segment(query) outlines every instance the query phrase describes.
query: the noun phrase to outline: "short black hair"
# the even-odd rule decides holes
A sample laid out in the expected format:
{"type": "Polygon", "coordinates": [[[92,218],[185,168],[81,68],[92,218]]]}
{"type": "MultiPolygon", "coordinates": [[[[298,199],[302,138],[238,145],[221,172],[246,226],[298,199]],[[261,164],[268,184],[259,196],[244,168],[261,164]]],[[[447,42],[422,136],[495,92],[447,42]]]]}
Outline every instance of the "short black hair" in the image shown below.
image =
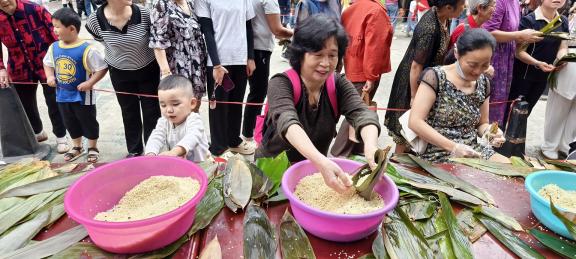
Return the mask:
{"type": "Polygon", "coordinates": [[[462,56],[469,52],[489,47],[494,51],[496,46],[496,42],[495,38],[491,34],[491,33],[484,29],[480,28],[473,29],[469,29],[464,32],[458,39],[456,45],[457,51],[460,56],[462,56]]]}
{"type": "Polygon", "coordinates": [[[295,28],[293,39],[292,43],[288,46],[288,52],[289,62],[292,68],[299,72],[301,67],[301,63],[305,53],[321,51],[324,47],[326,40],[335,37],[338,47],[338,60],[341,60],[345,53],[348,43],[348,37],[346,32],[340,23],[333,18],[322,14],[315,14],[307,18],[295,28]]]}
{"type": "Polygon", "coordinates": [[[191,97],[194,97],[194,93],[193,88],[191,81],[187,78],[183,76],[179,75],[169,75],[160,81],[158,88],[158,91],[177,89],[182,89],[186,91],[191,97]]]}
{"type": "Polygon", "coordinates": [[[63,25],[67,27],[71,26],[75,27],[78,33],[80,32],[81,24],[81,19],[79,15],[74,11],[71,8],[65,7],[58,10],[52,14],[52,19],[58,20],[63,25]]]}
{"type": "Polygon", "coordinates": [[[430,7],[435,6],[438,8],[441,8],[445,6],[450,6],[457,9],[458,3],[464,2],[466,0],[428,0],[429,5],[430,7]]]}

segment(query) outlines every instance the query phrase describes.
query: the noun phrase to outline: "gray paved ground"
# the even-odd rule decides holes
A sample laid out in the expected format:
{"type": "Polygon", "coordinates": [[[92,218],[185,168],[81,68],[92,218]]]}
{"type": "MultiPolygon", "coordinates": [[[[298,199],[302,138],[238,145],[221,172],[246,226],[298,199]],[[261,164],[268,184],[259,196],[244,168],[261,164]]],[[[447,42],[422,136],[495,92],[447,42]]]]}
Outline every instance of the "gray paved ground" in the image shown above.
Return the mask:
{"type": "MultiPolygon", "coordinates": [[[[119,105],[114,94],[100,92],[97,96],[98,119],[100,124],[100,135],[99,146],[101,153],[101,162],[105,162],[117,160],[123,158],[126,154],[123,126],[119,105]]],[[[375,99],[380,107],[386,107],[395,71],[399,64],[410,41],[410,37],[407,37],[401,30],[403,25],[399,25],[397,32],[397,38],[393,40],[391,52],[392,67],[393,71],[383,75],[375,99]]],[[[531,156],[538,156],[539,147],[542,142],[542,137],[544,125],[545,101],[539,101],[533,111],[529,120],[527,138],[527,153],[531,156]]],[[[280,47],[277,47],[272,55],[271,64],[271,75],[281,72],[289,67],[287,61],[280,57],[280,47]]],[[[41,90],[39,88],[38,93],[38,101],[41,115],[46,131],[51,132],[51,127],[43,97],[41,90]]],[[[385,128],[383,126],[383,131],[379,139],[379,146],[394,144],[388,136],[385,128]]],[[[208,127],[208,106],[206,102],[203,102],[200,111],[207,129],[208,127]]],[[[103,89],[112,89],[109,77],[107,76],[95,87],[103,89]]],[[[58,162],[64,161],[62,156],[57,154],[53,151],[49,158],[53,161],[58,162]]],[[[47,5],[50,11],[53,11],[60,7],[59,2],[52,2],[47,5]]],[[[51,133],[48,142],[55,150],[55,137],[51,133]]],[[[81,30],[81,37],[86,38],[91,38],[85,30],[81,30]]],[[[384,114],[383,110],[378,112],[381,123],[383,120],[384,114]]],[[[103,47],[99,43],[93,41],[102,51],[103,47]]]]}

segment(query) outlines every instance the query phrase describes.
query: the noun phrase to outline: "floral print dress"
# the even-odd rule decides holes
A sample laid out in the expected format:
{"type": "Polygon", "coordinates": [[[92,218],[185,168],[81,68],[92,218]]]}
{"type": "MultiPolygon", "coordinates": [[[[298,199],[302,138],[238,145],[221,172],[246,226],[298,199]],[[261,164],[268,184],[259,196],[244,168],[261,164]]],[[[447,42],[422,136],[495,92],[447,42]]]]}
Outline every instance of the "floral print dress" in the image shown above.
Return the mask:
{"type": "Polygon", "coordinates": [[[191,15],[186,14],[173,0],[158,0],[151,11],[152,26],[149,46],[150,48],[165,49],[169,66],[172,73],[184,76],[191,80],[196,97],[202,97],[206,91],[206,69],[207,55],[205,42],[197,18],[194,13],[194,5],[192,1],[187,1],[191,15]]]}
{"type": "MultiPolygon", "coordinates": [[[[475,92],[467,94],[457,89],[455,85],[446,78],[446,74],[442,67],[437,66],[425,70],[422,75],[421,82],[435,89],[436,93],[436,99],[427,119],[427,123],[431,126],[438,132],[447,138],[456,142],[470,146],[475,150],[481,154],[482,158],[489,159],[496,152],[489,146],[483,146],[478,143],[477,138],[477,126],[481,118],[480,108],[485,101],[489,97],[490,91],[489,80],[483,75],[477,80],[475,92]]],[[[450,156],[450,152],[429,143],[427,148],[421,157],[432,162],[447,162],[450,156]]]]}

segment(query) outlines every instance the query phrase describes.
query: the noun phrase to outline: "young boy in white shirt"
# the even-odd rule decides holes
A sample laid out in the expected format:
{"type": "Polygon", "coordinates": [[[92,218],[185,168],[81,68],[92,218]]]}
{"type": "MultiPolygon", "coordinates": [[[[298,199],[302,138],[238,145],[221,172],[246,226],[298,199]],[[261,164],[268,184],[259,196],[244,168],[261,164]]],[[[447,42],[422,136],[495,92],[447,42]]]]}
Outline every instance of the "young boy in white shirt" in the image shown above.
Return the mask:
{"type": "Polygon", "coordinates": [[[203,123],[199,114],[193,111],[198,101],[195,97],[191,83],[187,78],[177,75],[171,75],[164,78],[160,83],[158,87],[158,95],[162,116],[158,121],[156,127],[151,134],[146,144],[145,151],[145,155],[162,155],[183,157],[194,162],[202,162],[210,157],[209,146],[203,123]]]}

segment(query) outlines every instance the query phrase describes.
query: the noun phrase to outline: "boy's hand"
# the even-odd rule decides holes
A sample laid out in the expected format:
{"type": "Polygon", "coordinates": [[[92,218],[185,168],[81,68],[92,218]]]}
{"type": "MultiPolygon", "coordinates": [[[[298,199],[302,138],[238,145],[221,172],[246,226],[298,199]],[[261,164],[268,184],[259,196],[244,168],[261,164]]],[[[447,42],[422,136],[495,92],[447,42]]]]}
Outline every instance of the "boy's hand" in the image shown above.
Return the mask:
{"type": "Polygon", "coordinates": [[[55,77],[51,76],[53,77],[48,77],[47,80],[47,85],[51,87],[56,87],[56,81],[55,77]]]}
{"type": "Polygon", "coordinates": [[[0,69],[0,88],[7,88],[9,86],[10,82],[10,78],[6,69],[0,69]]]}
{"type": "Polygon", "coordinates": [[[92,84],[88,82],[83,82],[77,86],[77,89],[80,91],[89,91],[93,89],[93,84],[92,84]]]}

